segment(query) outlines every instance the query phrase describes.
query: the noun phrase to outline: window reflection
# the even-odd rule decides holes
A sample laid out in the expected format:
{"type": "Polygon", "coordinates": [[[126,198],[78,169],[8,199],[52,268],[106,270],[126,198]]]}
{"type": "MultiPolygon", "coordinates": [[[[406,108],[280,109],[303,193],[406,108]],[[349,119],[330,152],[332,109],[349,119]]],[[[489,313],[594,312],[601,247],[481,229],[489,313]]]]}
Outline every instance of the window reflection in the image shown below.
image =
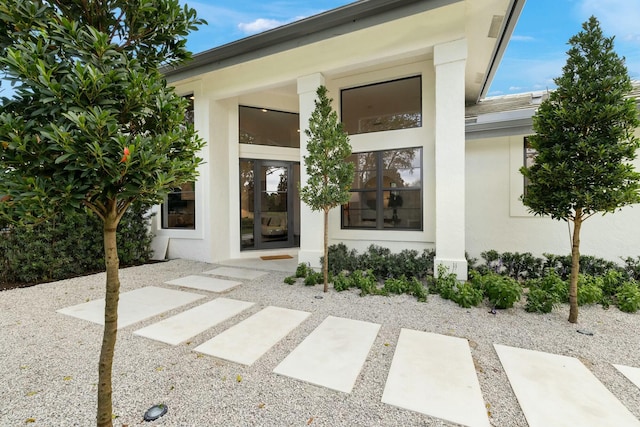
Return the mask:
{"type": "MultiPolygon", "coordinates": [[[[191,182],[175,188],[167,195],[161,207],[161,224],[163,229],[195,229],[195,190],[194,192],[195,183],[191,182]]],[[[182,97],[188,101],[188,105],[185,111],[185,123],[193,125],[194,121],[194,97],[192,94],[182,97]]]]}
{"type": "Polygon", "coordinates": [[[417,230],[422,229],[422,161],[422,148],[409,148],[407,149],[359,153],[352,154],[349,159],[355,166],[355,174],[349,202],[343,206],[342,224],[343,228],[370,228],[383,229],[388,228],[417,230]]]}
{"type": "Polygon", "coordinates": [[[422,123],[421,76],[416,76],[404,79],[341,90],[341,100],[342,122],[348,134],[355,134],[420,127],[422,123]]]}
{"type": "Polygon", "coordinates": [[[262,108],[258,108],[243,106],[239,106],[239,142],[243,144],[250,144],[296,148],[300,148],[299,121],[299,115],[296,113],[291,113],[262,108]]]}

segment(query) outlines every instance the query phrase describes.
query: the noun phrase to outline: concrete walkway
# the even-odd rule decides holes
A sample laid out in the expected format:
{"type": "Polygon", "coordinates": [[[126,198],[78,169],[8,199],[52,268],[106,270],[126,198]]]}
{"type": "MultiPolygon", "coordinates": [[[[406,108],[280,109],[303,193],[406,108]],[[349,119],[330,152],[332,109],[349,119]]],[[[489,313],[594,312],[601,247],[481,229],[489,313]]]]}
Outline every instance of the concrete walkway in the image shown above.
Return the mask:
{"type": "MultiPolygon", "coordinates": [[[[381,402],[466,426],[486,427],[490,425],[467,340],[443,335],[407,329],[402,329],[397,343],[381,402]]],[[[500,345],[494,346],[530,427],[567,426],[595,427],[612,426],[640,427],[640,422],[578,359],[500,345]]],[[[358,378],[380,328],[379,324],[345,318],[329,316],[278,364],[273,373],[349,394],[358,386],[358,378]]],[[[307,319],[312,313],[286,308],[270,306],[238,322],[192,351],[250,366],[307,319]]],[[[227,320],[232,319],[253,305],[252,301],[241,301],[218,296],[212,300],[138,330],[134,334],[175,346],[227,320]]],[[[150,286],[122,294],[120,301],[121,328],[195,301],[205,296],[199,294],[150,286]]],[[[218,277],[253,281],[265,272],[234,267],[221,267],[196,276],[190,276],[166,282],[170,285],[203,290],[213,293],[224,292],[243,283],[218,277]]],[[[100,323],[104,300],[94,300],[81,305],[60,309],[60,313],[100,323]]],[[[615,365],[618,370],[640,387],[640,368],[615,365]]]]}

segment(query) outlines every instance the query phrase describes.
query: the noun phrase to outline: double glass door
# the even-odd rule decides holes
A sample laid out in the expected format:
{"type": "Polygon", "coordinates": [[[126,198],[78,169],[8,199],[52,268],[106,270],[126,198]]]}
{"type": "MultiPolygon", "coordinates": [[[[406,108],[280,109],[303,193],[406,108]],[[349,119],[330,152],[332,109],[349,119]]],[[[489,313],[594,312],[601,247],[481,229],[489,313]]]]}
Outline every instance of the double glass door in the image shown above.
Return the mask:
{"type": "Polygon", "coordinates": [[[300,173],[299,168],[299,163],[279,161],[240,159],[240,193],[241,204],[240,208],[241,250],[282,248],[299,246],[300,226],[299,200],[298,187],[300,173]]]}

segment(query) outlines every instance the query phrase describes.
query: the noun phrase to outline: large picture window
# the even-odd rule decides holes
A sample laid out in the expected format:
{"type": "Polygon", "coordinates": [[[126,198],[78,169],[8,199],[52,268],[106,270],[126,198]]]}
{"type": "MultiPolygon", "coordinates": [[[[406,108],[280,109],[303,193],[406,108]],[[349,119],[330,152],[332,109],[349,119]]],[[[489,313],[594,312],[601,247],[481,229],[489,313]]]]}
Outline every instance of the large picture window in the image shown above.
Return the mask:
{"type": "Polygon", "coordinates": [[[353,162],[355,166],[355,173],[349,202],[342,206],[342,228],[349,229],[389,229],[422,230],[422,189],[423,185],[422,166],[422,148],[406,148],[393,150],[355,153],[349,157],[349,161],[353,162]]]}
{"type": "Polygon", "coordinates": [[[422,123],[421,76],[417,76],[408,78],[341,90],[341,104],[342,122],[347,132],[352,135],[357,134],[382,131],[421,127],[422,123]]]}
{"type": "MultiPolygon", "coordinates": [[[[195,229],[195,183],[191,182],[175,188],[168,194],[161,207],[161,220],[162,228],[167,229],[195,229]]],[[[185,123],[194,124],[194,95],[188,95],[184,97],[190,102],[185,112],[185,123]]]]}
{"type": "Polygon", "coordinates": [[[239,106],[239,142],[243,144],[251,144],[273,146],[296,148],[300,148],[299,119],[298,113],[291,113],[262,108],[258,108],[243,106],[239,106]]]}

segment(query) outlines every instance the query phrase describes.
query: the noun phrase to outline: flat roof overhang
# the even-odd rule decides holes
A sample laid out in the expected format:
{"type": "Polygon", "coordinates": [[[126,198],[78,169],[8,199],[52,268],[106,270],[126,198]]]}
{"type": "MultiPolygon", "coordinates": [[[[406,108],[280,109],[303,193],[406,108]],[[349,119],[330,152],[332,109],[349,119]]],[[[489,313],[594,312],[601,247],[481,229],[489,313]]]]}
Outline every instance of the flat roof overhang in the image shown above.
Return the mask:
{"type": "Polygon", "coordinates": [[[469,105],[485,96],[523,6],[526,0],[362,0],[338,8],[196,54],[191,61],[175,67],[168,66],[161,70],[170,83],[191,79],[219,70],[243,64],[283,52],[339,37],[455,4],[463,4],[465,12],[463,33],[459,37],[467,37],[469,53],[465,81],[466,100],[469,105]],[[491,28],[499,18],[497,30],[491,28]]]}

